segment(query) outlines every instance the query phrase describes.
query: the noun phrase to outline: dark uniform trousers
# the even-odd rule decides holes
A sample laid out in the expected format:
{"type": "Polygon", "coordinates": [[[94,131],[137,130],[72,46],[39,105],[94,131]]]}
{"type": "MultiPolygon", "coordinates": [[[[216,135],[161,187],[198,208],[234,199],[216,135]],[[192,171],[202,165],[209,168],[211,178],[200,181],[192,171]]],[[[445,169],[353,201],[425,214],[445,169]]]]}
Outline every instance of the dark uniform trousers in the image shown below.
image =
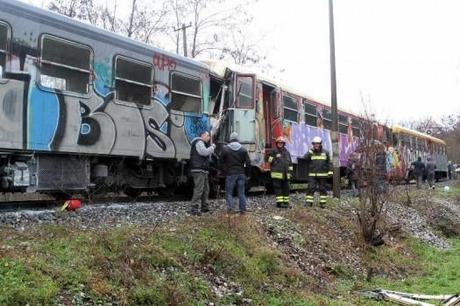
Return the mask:
{"type": "Polygon", "coordinates": [[[276,202],[277,206],[289,206],[290,199],[289,195],[290,193],[289,180],[285,179],[272,179],[272,182],[274,190],[276,197],[276,202]]]}
{"type": "Polygon", "coordinates": [[[327,201],[327,197],[326,178],[309,176],[308,181],[308,185],[307,194],[305,200],[307,204],[312,205],[313,205],[314,201],[314,193],[318,190],[320,194],[320,198],[319,201],[320,205],[325,205],[327,201]]]}
{"type": "Polygon", "coordinates": [[[319,203],[322,207],[327,203],[327,181],[328,177],[332,175],[329,155],[327,151],[323,150],[316,152],[309,150],[306,157],[309,162],[310,171],[308,177],[308,187],[305,199],[307,205],[313,205],[314,201],[314,193],[318,190],[320,194],[319,203]]]}
{"type": "Polygon", "coordinates": [[[289,197],[290,192],[289,181],[291,178],[291,173],[293,169],[291,158],[289,152],[284,148],[282,148],[271,152],[268,160],[271,165],[271,177],[276,199],[276,203],[278,207],[289,207],[290,198],[289,197]]]}

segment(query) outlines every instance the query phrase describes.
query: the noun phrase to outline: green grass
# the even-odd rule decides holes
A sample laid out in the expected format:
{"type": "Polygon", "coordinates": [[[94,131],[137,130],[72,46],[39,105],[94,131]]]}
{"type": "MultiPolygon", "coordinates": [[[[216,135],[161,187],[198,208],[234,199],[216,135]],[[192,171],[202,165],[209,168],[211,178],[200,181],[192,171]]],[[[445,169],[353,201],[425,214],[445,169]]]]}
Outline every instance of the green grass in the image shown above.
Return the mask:
{"type": "Polygon", "coordinates": [[[409,276],[403,281],[396,282],[381,278],[377,278],[370,284],[378,287],[400,291],[430,294],[452,294],[460,292],[460,239],[456,238],[451,240],[453,248],[447,251],[440,251],[414,240],[410,240],[408,243],[411,249],[416,255],[416,266],[419,271],[416,276],[409,276]]]}
{"type": "MultiPolygon", "coordinates": [[[[369,249],[362,261],[365,268],[373,268],[374,273],[370,280],[362,275],[355,275],[352,269],[337,259],[337,263],[328,268],[330,282],[325,286],[318,286],[319,282],[310,275],[303,274],[283,248],[274,244],[266,230],[254,216],[227,218],[223,216],[191,218],[181,223],[154,228],[125,227],[95,231],[90,230],[84,231],[56,226],[45,226],[31,232],[0,231],[0,305],[47,305],[56,303],[58,296],[63,296],[70,303],[137,305],[202,305],[211,300],[217,305],[242,304],[244,299],[251,299],[253,305],[385,305],[356,296],[356,290],[381,288],[425,294],[443,294],[458,293],[460,286],[460,237],[456,236],[450,239],[453,247],[450,251],[439,251],[413,239],[399,240],[390,245],[369,249]],[[216,278],[239,285],[244,293],[218,296],[213,287],[216,278]]],[[[344,231],[353,231],[353,220],[344,217],[339,202],[330,201],[327,210],[298,208],[285,212],[275,212],[284,216],[285,227],[280,229],[297,233],[292,242],[297,247],[304,247],[307,251],[321,245],[321,252],[327,252],[331,257],[337,249],[345,250],[354,248],[336,237],[330,226],[331,222],[344,231]],[[313,226],[324,239],[321,243],[304,231],[313,226]]]]}

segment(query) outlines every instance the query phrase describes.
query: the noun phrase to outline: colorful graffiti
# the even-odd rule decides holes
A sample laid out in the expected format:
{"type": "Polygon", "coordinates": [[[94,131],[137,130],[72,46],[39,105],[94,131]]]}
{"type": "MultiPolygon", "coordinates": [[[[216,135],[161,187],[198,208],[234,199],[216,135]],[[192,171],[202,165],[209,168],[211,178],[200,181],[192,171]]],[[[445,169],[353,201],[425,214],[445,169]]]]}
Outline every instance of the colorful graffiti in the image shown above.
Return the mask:
{"type": "Polygon", "coordinates": [[[153,56],[153,63],[154,67],[160,70],[173,70],[175,69],[177,65],[176,61],[172,58],[164,55],[162,54],[155,53],[153,56]]]}
{"type": "MultiPolygon", "coordinates": [[[[0,119],[0,147],[41,151],[51,151],[71,153],[105,154],[125,156],[164,158],[188,158],[191,140],[198,135],[200,129],[209,129],[207,116],[174,111],[174,118],[170,118],[172,111],[168,109],[171,95],[168,85],[163,83],[156,84],[150,105],[142,106],[132,103],[116,101],[115,89],[110,86],[111,67],[106,60],[95,64],[92,83],[87,94],[81,96],[65,94],[59,90],[42,87],[36,78],[40,73],[36,58],[28,58],[26,64],[29,80],[12,79],[0,81],[0,119]],[[16,122],[10,125],[10,121],[16,122]]],[[[164,67],[175,68],[177,63],[165,57],[155,63],[164,67]]]]}
{"type": "MultiPolygon", "coordinates": [[[[295,162],[299,157],[303,157],[311,147],[311,142],[315,136],[321,137],[323,141],[323,148],[332,154],[332,144],[329,130],[319,128],[310,126],[303,123],[299,124],[294,124],[290,123],[289,130],[290,137],[286,145],[292,156],[295,162]]],[[[357,149],[359,142],[357,138],[352,138],[351,142],[347,134],[340,134],[339,141],[339,161],[341,166],[347,166],[350,155],[357,149]]]]}

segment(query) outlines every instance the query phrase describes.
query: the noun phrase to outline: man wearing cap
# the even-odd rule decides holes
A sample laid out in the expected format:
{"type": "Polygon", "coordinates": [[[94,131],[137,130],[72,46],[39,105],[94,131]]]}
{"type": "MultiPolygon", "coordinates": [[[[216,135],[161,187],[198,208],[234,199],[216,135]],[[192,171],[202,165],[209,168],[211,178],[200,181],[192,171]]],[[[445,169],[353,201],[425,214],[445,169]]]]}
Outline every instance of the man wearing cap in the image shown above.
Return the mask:
{"type": "Polygon", "coordinates": [[[199,215],[202,213],[209,212],[208,203],[207,204],[209,193],[209,181],[208,177],[210,160],[211,156],[215,149],[215,144],[209,145],[210,140],[210,136],[207,131],[203,131],[199,134],[200,136],[193,139],[191,144],[190,159],[190,171],[193,179],[194,185],[192,201],[192,207],[190,213],[193,215],[199,215]],[[200,204],[201,202],[201,209],[199,209],[200,204]]]}
{"type": "Polygon", "coordinates": [[[290,152],[285,148],[285,139],[282,137],[278,137],[276,140],[276,149],[272,150],[269,154],[268,161],[271,165],[271,177],[276,197],[276,203],[277,207],[284,208],[288,208],[290,200],[289,195],[290,194],[289,181],[291,177],[291,173],[293,169],[290,152]]]}
{"type": "Polygon", "coordinates": [[[251,162],[247,150],[239,143],[238,134],[234,131],[230,136],[230,142],[223,149],[220,158],[220,165],[226,176],[225,186],[226,194],[227,210],[229,213],[233,212],[233,191],[236,184],[237,188],[239,201],[239,210],[240,214],[244,214],[246,211],[246,204],[245,191],[246,177],[248,177],[250,173],[251,162]]]}
{"type": "Polygon", "coordinates": [[[326,184],[328,177],[332,176],[332,166],[330,160],[329,152],[328,152],[322,148],[322,139],[319,137],[314,137],[312,143],[313,147],[304,155],[308,168],[309,173],[308,176],[308,187],[307,194],[305,200],[307,206],[313,206],[314,200],[314,193],[319,190],[320,196],[320,207],[324,208],[327,201],[327,193],[326,184]]]}

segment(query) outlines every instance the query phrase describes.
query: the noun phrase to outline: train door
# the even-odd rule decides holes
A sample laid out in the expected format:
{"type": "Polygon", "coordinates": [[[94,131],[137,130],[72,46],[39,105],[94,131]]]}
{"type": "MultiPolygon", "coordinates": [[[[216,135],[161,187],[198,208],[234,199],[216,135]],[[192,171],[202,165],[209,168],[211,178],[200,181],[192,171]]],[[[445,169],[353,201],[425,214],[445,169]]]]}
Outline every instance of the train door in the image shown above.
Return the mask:
{"type": "Polygon", "coordinates": [[[255,129],[256,125],[255,114],[256,86],[256,77],[252,74],[236,74],[234,79],[233,94],[233,99],[234,103],[232,120],[233,130],[238,133],[240,142],[247,144],[255,144],[255,129]]]}
{"type": "Polygon", "coordinates": [[[276,97],[275,92],[275,88],[264,84],[263,87],[263,101],[264,111],[265,133],[265,140],[266,148],[271,148],[274,137],[273,134],[273,128],[272,121],[274,118],[275,102],[274,98],[276,97]]]}

